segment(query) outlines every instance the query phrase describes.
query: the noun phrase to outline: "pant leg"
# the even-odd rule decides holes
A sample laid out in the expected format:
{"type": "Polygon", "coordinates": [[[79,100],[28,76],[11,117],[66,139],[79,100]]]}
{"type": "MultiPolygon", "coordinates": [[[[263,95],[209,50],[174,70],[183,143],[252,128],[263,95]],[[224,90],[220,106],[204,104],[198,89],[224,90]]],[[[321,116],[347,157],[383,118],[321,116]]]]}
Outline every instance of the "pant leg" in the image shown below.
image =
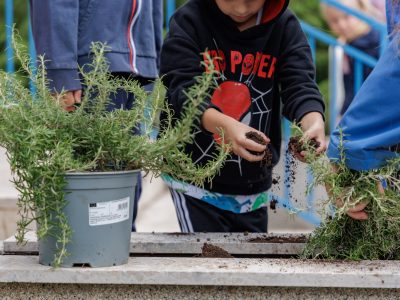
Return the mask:
{"type": "Polygon", "coordinates": [[[231,221],[233,225],[234,232],[253,232],[266,233],[268,230],[268,207],[263,207],[256,210],[247,213],[237,214],[233,214],[231,221]]]}
{"type": "Polygon", "coordinates": [[[220,209],[203,201],[184,194],[172,189],[170,189],[171,194],[175,207],[180,226],[182,232],[231,232],[233,227],[229,220],[229,214],[233,214],[233,213],[220,209]]]}
{"type": "MultiPolygon", "coordinates": [[[[131,109],[134,101],[134,95],[123,90],[119,89],[117,93],[110,95],[110,103],[107,108],[108,112],[116,109],[131,109]]],[[[133,201],[133,205],[134,207],[133,211],[132,228],[132,232],[136,231],[135,221],[137,216],[138,203],[142,192],[142,182],[141,173],[139,172],[137,180],[137,184],[135,189],[135,193],[133,201]]],[[[141,134],[138,128],[134,128],[132,134],[141,134]]]]}

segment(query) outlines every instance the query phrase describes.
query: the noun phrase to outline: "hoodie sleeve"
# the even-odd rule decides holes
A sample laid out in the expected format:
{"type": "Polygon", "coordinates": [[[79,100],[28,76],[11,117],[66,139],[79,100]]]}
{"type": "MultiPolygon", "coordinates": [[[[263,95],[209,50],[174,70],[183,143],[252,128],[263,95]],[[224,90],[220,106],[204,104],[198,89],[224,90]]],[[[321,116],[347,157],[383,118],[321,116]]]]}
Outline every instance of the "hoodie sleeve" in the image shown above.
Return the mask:
{"type": "Polygon", "coordinates": [[[79,13],[79,0],[30,0],[32,29],[35,43],[36,50],[38,55],[43,55],[46,62],[47,76],[50,81],[50,89],[58,92],[62,90],[77,90],[82,88],[79,79],[79,75],[77,59],[77,46],[79,13]]]}
{"type": "Polygon", "coordinates": [[[319,112],[324,117],[324,103],[315,80],[315,69],[309,45],[299,23],[294,15],[290,12],[287,12],[290,14],[286,21],[284,33],[281,44],[281,54],[279,58],[278,69],[278,74],[280,82],[280,92],[283,105],[283,115],[291,121],[295,121],[299,122],[305,114],[312,112],[319,112]]]}
{"type": "MultiPolygon", "coordinates": [[[[161,67],[160,72],[163,77],[163,81],[167,88],[167,93],[168,101],[174,110],[175,117],[179,118],[184,104],[187,98],[183,91],[196,83],[195,77],[200,76],[204,71],[201,65],[201,52],[203,51],[195,40],[195,34],[190,32],[190,22],[174,15],[170,23],[170,30],[164,42],[161,53],[161,67]]],[[[209,100],[206,100],[205,107],[209,104],[209,100]]]]}
{"type": "Polygon", "coordinates": [[[396,157],[400,157],[399,153],[392,152],[389,150],[396,150],[394,146],[400,144],[400,104],[399,100],[400,90],[400,51],[398,35],[391,42],[382,55],[373,71],[366,80],[339,124],[337,129],[332,133],[328,150],[328,156],[333,161],[340,159],[340,146],[342,137],[344,141],[344,147],[346,163],[349,168],[360,171],[374,169],[378,168],[384,165],[387,160],[396,157]],[[343,132],[343,137],[340,133],[340,127],[343,132]]]}

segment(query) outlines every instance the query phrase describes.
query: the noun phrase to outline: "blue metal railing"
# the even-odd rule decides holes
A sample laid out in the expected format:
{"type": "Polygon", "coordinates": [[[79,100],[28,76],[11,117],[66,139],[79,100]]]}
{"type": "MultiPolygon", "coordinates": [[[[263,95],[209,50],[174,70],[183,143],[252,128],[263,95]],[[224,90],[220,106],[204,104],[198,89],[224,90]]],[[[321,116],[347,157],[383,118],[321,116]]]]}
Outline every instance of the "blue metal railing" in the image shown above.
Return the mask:
{"type": "Polygon", "coordinates": [[[7,58],[6,67],[6,71],[11,73],[15,71],[14,62],[14,58],[13,60],[14,54],[12,44],[12,40],[13,16],[13,11],[14,7],[13,0],[6,0],[5,5],[5,11],[6,33],[6,60],[7,58]]]}
{"type": "MultiPolygon", "coordinates": [[[[340,47],[346,54],[354,59],[354,89],[356,93],[359,89],[363,81],[363,67],[366,66],[373,68],[378,60],[355,48],[345,44],[340,43],[336,38],[302,21],[301,25],[308,38],[314,60],[316,59],[317,49],[317,41],[329,46],[340,47]]],[[[320,2],[334,7],[365,22],[380,33],[381,54],[387,44],[387,30],[385,25],[370,17],[354,9],[348,7],[335,0],[320,0],[320,2]]],[[[9,72],[14,72],[13,49],[11,43],[11,39],[13,23],[13,11],[14,5],[13,0],[5,0],[6,41],[6,51],[7,61],[6,70],[9,72]]],[[[330,125],[331,131],[335,126],[335,122],[337,114],[336,106],[337,102],[336,77],[342,71],[338,69],[334,55],[330,64],[329,77],[332,88],[329,93],[330,103],[330,125]]],[[[279,202],[288,209],[297,212],[300,217],[317,226],[320,221],[312,209],[309,211],[299,211],[292,205],[290,197],[290,188],[285,185],[284,198],[279,198],[279,202]]],[[[166,8],[165,21],[167,30],[170,18],[176,9],[176,0],[166,0],[166,8]]],[[[291,134],[290,123],[286,118],[283,122],[283,139],[287,145],[291,134]]],[[[29,50],[32,58],[36,57],[32,35],[30,26],[29,28],[29,50]]],[[[308,197],[307,202],[310,207],[313,207],[314,197],[312,192],[308,197]]],[[[308,181],[312,180],[312,176],[309,171],[307,174],[308,181]]],[[[285,183],[287,179],[288,174],[285,174],[285,183]]],[[[30,87],[34,90],[34,86],[30,87]]],[[[277,198],[274,194],[274,198],[277,198]]]]}

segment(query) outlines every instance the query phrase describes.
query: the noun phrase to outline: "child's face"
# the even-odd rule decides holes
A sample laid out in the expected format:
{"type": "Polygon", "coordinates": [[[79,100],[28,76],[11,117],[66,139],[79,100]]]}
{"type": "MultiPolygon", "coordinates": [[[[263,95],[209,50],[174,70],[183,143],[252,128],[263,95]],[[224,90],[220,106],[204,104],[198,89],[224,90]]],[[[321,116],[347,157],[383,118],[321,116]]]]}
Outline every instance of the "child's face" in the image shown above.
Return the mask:
{"type": "Polygon", "coordinates": [[[364,31],[365,24],[358,19],[339,10],[329,6],[325,6],[323,10],[326,21],[334,34],[340,37],[345,39],[347,41],[351,41],[355,39],[359,35],[361,31],[364,31]]]}
{"type": "Polygon", "coordinates": [[[262,9],[266,0],[215,0],[216,4],[223,13],[227,15],[234,21],[239,24],[245,23],[249,21],[256,16],[258,12],[262,9]]]}

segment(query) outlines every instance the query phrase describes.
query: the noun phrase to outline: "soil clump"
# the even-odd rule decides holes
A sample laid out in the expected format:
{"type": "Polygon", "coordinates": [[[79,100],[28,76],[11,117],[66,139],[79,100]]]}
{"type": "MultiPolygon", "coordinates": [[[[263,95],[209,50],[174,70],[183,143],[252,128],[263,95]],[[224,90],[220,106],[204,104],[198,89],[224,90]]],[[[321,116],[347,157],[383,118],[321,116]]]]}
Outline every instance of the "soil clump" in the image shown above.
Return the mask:
{"type": "Polygon", "coordinates": [[[250,153],[254,155],[264,155],[262,160],[261,162],[261,166],[272,167],[272,153],[269,147],[260,134],[254,131],[250,131],[246,133],[246,138],[247,138],[254,141],[259,144],[264,145],[266,145],[266,150],[263,152],[259,152],[251,151],[249,150],[250,153]]]}
{"type": "Polygon", "coordinates": [[[202,253],[197,257],[210,258],[235,258],[225,250],[220,247],[214,245],[209,243],[204,243],[204,244],[202,247],[202,253]]]}

